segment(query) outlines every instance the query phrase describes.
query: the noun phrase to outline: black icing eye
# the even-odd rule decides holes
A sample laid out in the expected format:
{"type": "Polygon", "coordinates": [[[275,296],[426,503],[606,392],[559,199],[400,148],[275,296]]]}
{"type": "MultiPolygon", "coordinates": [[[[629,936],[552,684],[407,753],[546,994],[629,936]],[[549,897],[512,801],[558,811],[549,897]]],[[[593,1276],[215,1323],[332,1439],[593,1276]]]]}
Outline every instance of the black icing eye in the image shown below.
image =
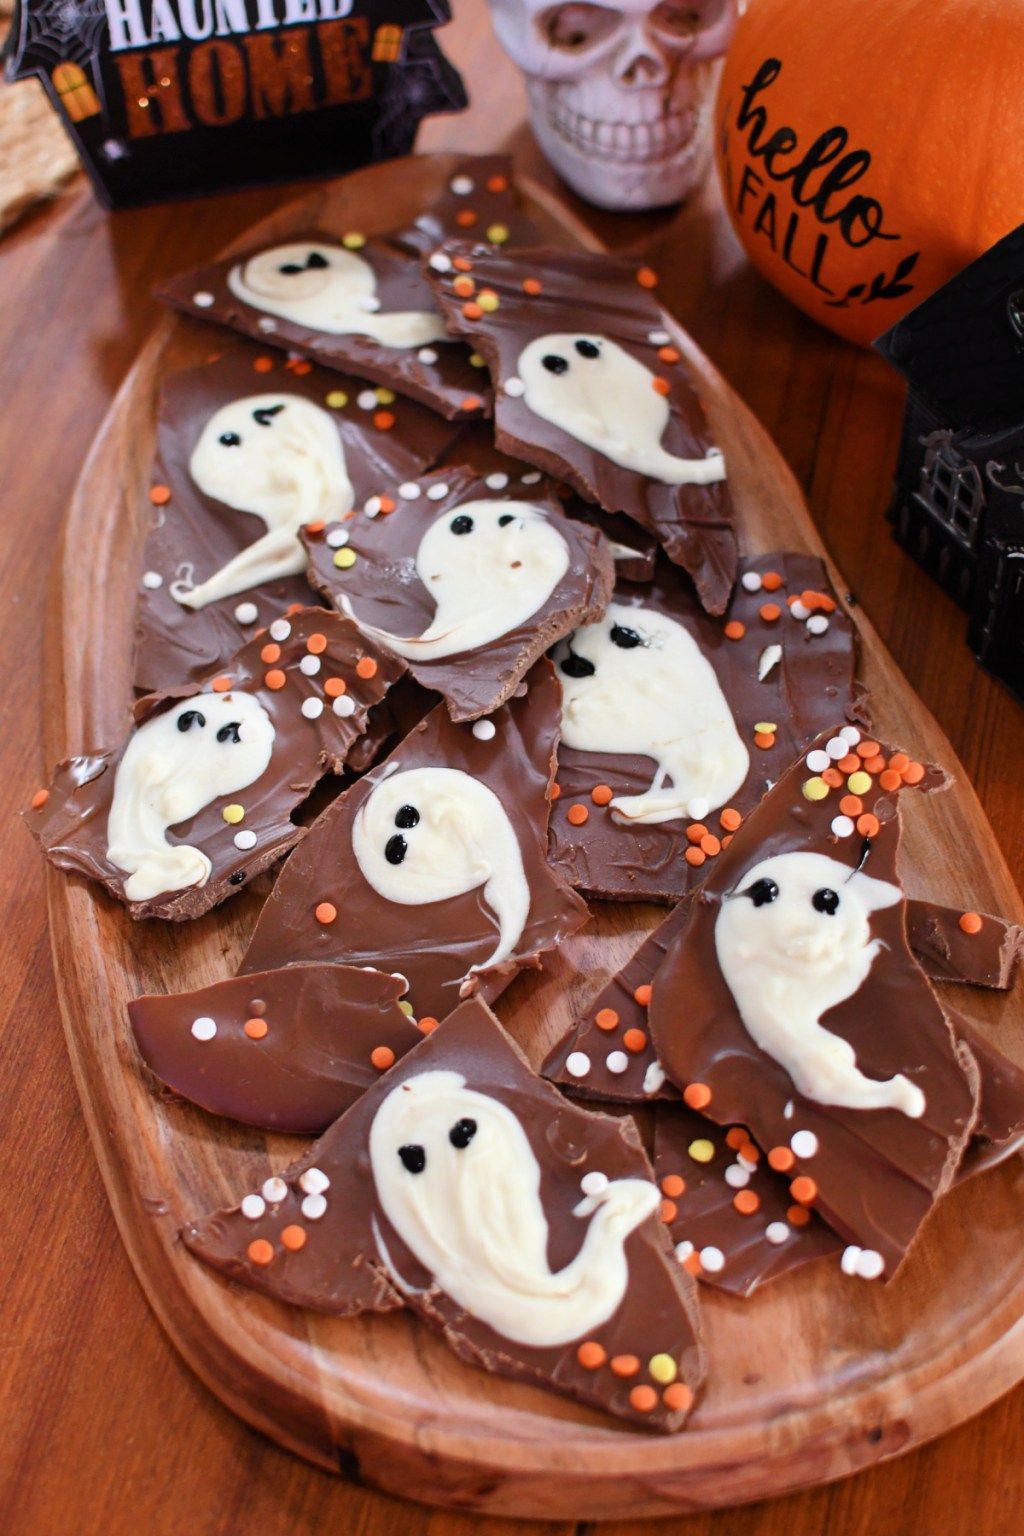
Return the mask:
{"type": "Polygon", "coordinates": [[[774,902],[780,896],[779,888],[775,881],[766,877],[762,877],[745,890],[738,894],[749,897],[755,907],[760,907],[774,902]]]}
{"type": "Polygon", "coordinates": [[[589,660],[573,652],[570,647],[567,655],[560,664],[561,669],[564,674],[573,678],[581,678],[594,675],[596,669],[594,664],[589,660]]]}
{"type": "Polygon", "coordinates": [[[220,444],[227,447],[235,447],[241,444],[241,437],[235,432],[230,431],[222,434],[219,438],[220,444]]]}
{"type": "Polygon", "coordinates": [[[586,339],[576,340],[575,349],[580,356],[589,359],[597,358],[600,354],[600,348],[594,343],[586,339]]]}
{"type": "Polygon", "coordinates": [[[630,649],[640,646],[643,642],[640,634],[632,628],[616,624],[611,629],[610,636],[612,643],[623,649],[630,649]]]}
{"type": "Polygon", "coordinates": [[[460,1150],[465,1149],[473,1139],[477,1131],[477,1122],[471,1118],[460,1118],[450,1130],[449,1139],[453,1147],[460,1150]]]}
{"type": "Polygon", "coordinates": [[[246,875],[246,871],[240,870],[229,876],[229,883],[233,885],[239,885],[245,881],[246,875]]]}
{"type": "Polygon", "coordinates": [[[498,522],[498,527],[504,527],[515,521],[515,518],[513,514],[504,514],[499,517],[498,522]]]}
{"type": "Polygon", "coordinates": [[[450,525],[451,532],[456,535],[464,535],[473,531],[474,525],[473,518],[465,514],[460,514],[453,519],[450,525]]]}
{"type": "Polygon", "coordinates": [[[417,809],[410,805],[405,805],[399,809],[395,816],[395,825],[400,828],[407,829],[414,827],[419,823],[420,815],[417,809]]]}
{"type": "Polygon", "coordinates": [[[426,1155],[425,1150],[421,1145],[413,1144],[408,1144],[398,1148],[398,1155],[405,1169],[414,1175],[423,1172],[426,1165],[426,1155]]]}
{"type": "Polygon", "coordinates": [[[318,252],[314,251],[309,254],[306,261],[306,268],[319,270],[327,268],[329,264],[328,260],[318,252]]]}
{"type": "Polygon", "coordinates": [[[186,732],[196,723],[199,727],[204,727],[206,723],[204,715],[200,712],[196,710],[188,710],[181,714],[177,720],[177,726],[179,731],[186,732]]]}
{"type": "Polygon", "coordinates": [[[397,833],[387,841],[385,848],[385,857],[390,864],[399,865],[404,861],[408,848],[405,838],[397,833]]]}
{"type": "Polygon", "coordinates": [[[252,413],[254,419],[261,427],[269,427],[272,423],[272,418],[281,413],[285,408],[284,404],[280,404],[270,407],[257,408],[252,413]]]}
{"type": "Polygon", "coordinates": [[[839,895],[833,890],[826,887],[815,892],[812,897],[812,905],[816,911],[830,916],[835,915],[839,907],[839,895]]]}
{"type": "Polygon", "coordinates": [[[222,743],[230,741],[236,744],[240,742],[240,722],[236,721],[232,721],[221,727],[217,732],[217,741],[222,743]]]}
{"type": "Polygon", "coordinates": [[[279,273],[283,275],[298,275],[304,271],[305,267],[301,265],[293,263],[288,263],[278,267],[279,273]]]}
{"type": "Polygon", "coordinates": [[[542,366],[548,371],[556,375],[561,375],[567,372],[569,367],[569,363],[567,359],[557,354],[545,354],[542,359],[542,366]]]}

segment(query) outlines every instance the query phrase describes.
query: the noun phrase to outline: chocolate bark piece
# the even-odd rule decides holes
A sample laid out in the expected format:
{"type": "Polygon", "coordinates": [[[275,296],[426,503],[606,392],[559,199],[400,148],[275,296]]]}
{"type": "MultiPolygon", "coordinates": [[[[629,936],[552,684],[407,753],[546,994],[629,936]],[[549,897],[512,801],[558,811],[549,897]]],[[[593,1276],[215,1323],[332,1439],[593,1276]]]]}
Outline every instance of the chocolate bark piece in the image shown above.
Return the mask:
{"type": "Polygon", "coordinates": [[[309,553],[309,581],[333,606],[359,624],[369,639],[400,656],[418,682],[444,696],[453,720],[465,721],[489,714],[508,699],[531,666],[556,640],[603,615],[614,580],[612,557],[601,534],[563,516],[549,482],[533,486],[510,485],[499,488],[467,469],[450,469],[403,482],[378,481],[377,493],[354,518],[302,536],[309,553]]]}
{"type": "Polygon", "coordinates": [[[242,648],[221,675],[143,698],[134,706],[135,728],[118,750],[73,758],[60,765],[43,804],[25,813],[29,828],[55,866],[97,880],[137,918],[158,917],[185,921],[211,909],[273,863],[306,834],[291,815],[325,774],[341,772],[350,748],[364,730],[369,709],[380,701],[404,667],[368,643],[353,623],[325,610],[304,609],[280,620],[242,648]],[[130,859],[124,864],[112,860],[111,848],[121,837],[130,859]],[[155,878],[166,868],[168,883],[161,889],[155,878]]]}
{"type": "MultiPolygon", "coordinates": [[[[187,605],[186,587],[198,587],[270,532],[270,520],[204,492],[190,471],[190,462],[212,418],[234,402],[253,398],[253,408],[243,413],[258,450],[283,429],[296,444],[292,457],[285,456],[285,471],[294,468],[293,488],[309,522],[321,510],[304,482],[311,446],[303,432],[294,433],[287,401],[298,399],[319,412],[312,426],[335,424],[338,460],[327,465],[323,484],[346,479],[350,484],[349,505],[360,505],[383,480],[405,481],[440,459],[454,432],[433,413],[407,400],[396,400],[385,414],[394,426],[385,429],[374,423],[382,414],[374,392],[357,380],[247,344],[234,346],[204,365],[172,374],[164,385],[158,413],[157,454],[153,472],[153,524],[144,549],[137,616],[135,685],[149,692],[202,678],[223,666],[259,626],[266,626],[296,603],[311,607],[316,601],[303,569],[212,599],[197,609],[187,605]]],[[[226,489],[233,502],[245,501],[234,482],[249,449],[245,429],[222,433],[226,489]]],[[[266,501],[282,485],[260,486],[266,501]]],[[[218,425],[238,429],[233,412],[218,425]]]]}
{"type": "Polygon", "coordinates": [[[238,1205],[186,1227],[183,1240],[199,1259],[284,1302],[342,1315],[406,1305],[435,1328],[462,1359],[499,1374],[552,1389],[636,1423],[665,1431],[681,1427],[705,1372],[694,1283],[671,1252],[648,1162],[632,1122],[582,1111],[537,1077],[488,1009],[478,999],[462,1005],[359,1100],[295,1166],[238,1205]]]}
{"type": "Polygon", "coordinates": [[[580,252],[560,252],[543,248],[499,252],[485,246],[447,242],[429,257],[427,267],[451,332],[470,341],[486,360],[496,392],[495,417],[498,448],[535,464],[608,512],[623,512],[654,533],[672,560],[690,572],[704,608],[715,614],[724,611],[736,574],[737,550],[725,462],[710,436],[703,406],[649,285],[654,274],[630,261],[580,252]]]}
{"type": "Polygon", "coordinates": [[[725,614],[718,619],[703,612],[682,573],[662,559],[651,585],[617,584],[609,614],[589,642],[581,635],[555,651],[556,669],[581,668],[573,653],[592,653],[581,665],[595,668],[588,676],[569,675],[570,694],[579,694],[579,707],[567,697],[559,757],[559,796],[551,817],[550,857],[572,883],[593,897],[674,902],[701,883],[714,866],[719,847],[793,759],[836,719],[854,719],[862,706],[855,685],[856,631],[837,601],[820,559],[795,553],[778,552],[741,559],[740,578],[725,614]],[[723,803],[695,794],[690,807],[659,823],[620,820],[629,810],[616,804],[623,797],[646,795],[663,767],[697,780],[709,755],[693,750],[701,740],[735,754],[732,725],[749,758],[747,774],[723,803]],[[687,635],[712,668],[724,701],[703,688],[704,719],[699,718],[684,690],[674,684],[670,666],[661,672],[663,708],[649,711],[650,750],[642,755],[644,718],[641,706],[671,650],[681,677],[696,673],[687,635]],[[628,643],[631,637],[612,634],[616,624],[644,639],[646,629],[666,627],[644,617],[644,609],[671,621],[659,644],[628,643]],[[602,727],[615,750],[579,751],[576,742],[598,740],[602,727]],[[636,611],[635,624],[616,611],[625,607],[636,611]],[[609,664],[602,679],[602,645],[609,664]],[[628,642],[612,649],[608,639],[628,642]]]}
{"type": "Polygon", "coordinates": [[[957,1012],[949,1012],[956,1038],[970,1050],[980,1075],[980,1098],[978,1115],[973,1134],[958,1171],[958,1183],[977,1173],[996,1166],[1024,1147],[1024,1071],[986,1038],[977,1027],[957,1012]]]}
{"type": "Polygon", "coordinates": [[[410,226],[394,232],[392,238],[396,244],[419,255],[427,255],[446,239],[480,239],[495,247],[537,245],[542,236],[536,222],[525,212],[512,175],[512,157],[507,155],[468,156],[457,165],[440,195],[410,226]]]}
{"type": "Polygon", "coordinates": [[[398,745],[437,705],[437,696],[419,684],[407,673],[397,680],[384,699],[370,711],[365,732],[353,745],[345,764],[345,776],[358,777],[398,745]]]}
{"type": "Polygon", "coordinates": [[[577,930],[588,918],[586,906],[546,861],[546,832],[560,713],[560,689],[548,660],[536,664],[513,699],[485,722],[455,724],[441,704],[411,732],[386,761],[373,768],[323,813],[288,863],[260,915],[241,970],[246,973],[310,961],[370,965],[400,972],[410,983],[409,997],[416,1019],[442,1019],[461,998],[473,992],[493,1001],[522,966],[539,967],[539,955],[577,930]]]}
{"type": "Polygon", "coordinates": [[[381,972],[330,965],[310,965],[228,979],[189,993],[141,996],[128,1005],[138,1047],[149,1068],[168,1088],[211,1112],[271,1131],[319,1135],[422,1038],[399,1004],[405,980],[381,972]]]}
{"type": "MultiPolygon", "coordinates": [[[[944,775],[876,742],[859,741],[850,757],[838,757],[842,738],[835,734],[836,768],[817,775],[801,758],[748,818],[695,898],[655,980],[649,1017],[654,1045],[669,1079],[719,1125],[743,1124],[768,1155],[789,1146],[795,1154],[790,1191],[795,1201],[813,1208],[857,1253],[858,1275],[893,1275],[934,1202],[951,1185],[976,1121],[979,1072],[907,945],[904,902],[896,877],[901,789],[915,783],[928,790],[945,786],[944,775]]],[[[829,738],[822,737],[812,750],[830,755],[829,738]]]]}
{"type": "MultiPolygon", "coordinates": [[[[379,329],[379,321],[400,315],[437,315],[436,302],[416,255],[379,236],[365,237],[358,230],[310,230],[291,236],[287,240],[191,269],[174,277],[157,289],[157,296],[184,313],[222,325],[262,343],[363,378],[418,401],[449,419],[490,415],[492,400],[484,371],[470,364],[468,348],[445,336],[438,320],[398,334],[419,335],[411,344],[388,344],[372,334],[323,330],[307,311],[298,319],[279,312],[282,303],[292,308],[295,296],[305,300],[308,289],[346,281],[355,293],[352,324],[379,329]]],[[[384,417],[394,414],[387,393],[377,401],[377,414],[384,417]]],[[[352,306],[345,297],[346,314],[352,306]]]]}
{"type": "Polygon", "coordinates": [[[965,984],[1006,991],[1014,984],[1018,960],[1024,947],[1024,929],[995,916],[965,912],[928,901],[912,899],[907,902],[908,938],[918,960],[932,980],[965,984]]]}

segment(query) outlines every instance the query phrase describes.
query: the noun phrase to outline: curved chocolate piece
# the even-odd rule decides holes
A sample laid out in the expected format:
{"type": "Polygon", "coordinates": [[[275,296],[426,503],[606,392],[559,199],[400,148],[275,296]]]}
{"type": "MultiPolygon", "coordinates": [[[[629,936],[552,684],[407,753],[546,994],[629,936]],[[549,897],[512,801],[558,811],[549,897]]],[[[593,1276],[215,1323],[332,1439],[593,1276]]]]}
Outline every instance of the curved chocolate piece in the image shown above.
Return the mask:
{"type": "Polygon", "coordinates": [[[1024,948],[1024,929],[995,916],[971,913],[927,901],[909,899],[907,903],[908,940],[920,964],[932,980],[964,984],[1007,991],[1014,983],[1018,960],[1024,948]],[[965,918],[969,921],[966,929],[961,922],[965,918]]]}
{"type": "MultiPolygon", "coordinates": [[[[500,253],[486,246],[448,243],[429,257],[427,266],[451,333],[469,339],[486,359],[496,391],[495,414],[497,447],[569,483],[582,497],[613,513],[623,512],[654,533],[672,560],[691,573],[703,606],[711,613],[723,612],[735,579],[737,558],[731,497],[719,465],[711,483],[670,483],[615,461],[531,408],[529,385],[520,377],[524,350],[541,338],[578,337],[570,357],[556,350],[543,364],[554,375],[598,365],[601,343],[632,360],[635,381],[626,387],[644,390],[643,401],[664,398],[668,422],[653,432],[650,448],[701,464],[691,474],[706,476],[708,456],[717,454],[693,383],[665,327],[665,317],[647,285],[653,274],[632,262],[605,256],[539,248],[500,253]]],[[[619,397],[608,399],[603,434],[630,403],[619,397]]]]}
{"type": "MultiPolygon", "coordinates": [[[[979,1074],[907,946],[904,902],[895,899],[901,789],[911,782],[929,790],[945,786],[943,775],[875,742],[859,741],[855,752],[839,755],[844,740],[838,735],[815,744],[810,768],[801,759],[750,815],[694,900],[654,982],[649,1018],[654,1045],[670,1080],[719,1125],[743,1124],[771,1159],[776,1149],[791,1147],[795,1155],[790,1188],[796,1202],[811,1205],[851,1246],[864,1277],[892,1276],[934,1202],[951,1184],[976,1121],[979,1074]],[[849,872],[817,893],[816,919],[827,924],[846,899],[841,888],[864,864],[862,879],[885,883],[870,888],[870,934],[880,947],[867,954],[867,973],[852,992],[839,987],[820,1027],[853,1048],[860,1077],[885,1085],[895,1105],[896,1086],[902,1085],[902,1107],[842,1107],[799,1092],[787,1066],[756,1043],[723,971],[715,927],[728,901],[771,907],[780,896],[778,881],[750,877],[768,859],[796,854],[825,857],[849,872]],[[836,765],[814,772],[820,751],[836,765]]],[[[804,936],[802,927],[785,962],[785,978],[795,978],[802,953],[815,955],[821,929],[804,936]]],[[[835,975],[816,961],[808,970],[808,983],[835,975]]],[[[805,1039],[799,1051],[824,1051],[824,1043],[805,1039]]],[[[781,885],[797,877],[778,865],[781,885]]],[[[751,975],[749,956],[742,961],[748,981],[751,975]]]]}
{"type": "Polygon", "coordinates": [[[546,860],[546,829],[560,710],[560,690],[549,661],[537,663],[515,696],[486,722],[454,724],[441,705],[413,729],[387,760],[370,771],[323,813],[288,863],[260,915],[242,968],[245,973],[312,961],[388,967],[408,978],[415,1018],[443,1018],[462,995],[471,991],[493,1001],[522,966],[537,966],[539,954],[577,930],[587,919],[587,908],[546,860]],[[528,914],[512,953],[496,967],[474,972],[494,951],[500,924],[480,885],[461,895],[421,904],[402,904],[380,895],[363,874],[352,849],[356,821],[373,792],[395,774],[426,768],[452,770],[468,775],[498,800],[518,844],[529,895],[528,914]]]}
{"type": "Polygon", "coordinates": [[[197,586],[265,532],[261,519],[204,494],[191,475],[188,464],[204,427],[217,411],[236,399],[277,393],[299,397],[327,412],[334,422],[357,507],[384,482],[408,480],[439,459],[454,433],[432,413],[406,400],[395,401],[383,415],[374,393],[360,381],[253,346],[239,344],[202,366],[172,374],[164,384],[158,414],[152,529],[144,547],[137,615],[135,686],[149,692],[202,678],[224,665],[258,627],[265,627],[294,604],[313,605],[315,598],[302,572],[190,609],[171,596],[171,585],[187,573],[197,586]],[[374,425],[377,419],[394,419],[393,428],[374,425]]]}
{"type": "Polygon", "coordinates": [[[135,706],[136,730],[200,694],[213,700],[202,720],[178,721],[178,730],[231,731],[234,699],[245,695],[248,710],[269,718],[274,739],[266,769],[249,785],[227,793],[213,792],[199,811],[170,824],[167,843],[196,847],[212,864],[205,882],[134,899],[124,891],[129,872],[110,860],[108,828],[118,771],[133,736],[114,752],[74,758],[59,765],[44,804],[25,813],[28,826],[55,867],[97,880],[137,918],[158,916],[182,921],[208,911],[277,860],[306,833],[290,817],[326,772],[340,772],[350,749],[365,728],[368,710],[381,700],[404,666],[368,643],[351,622],[325,610],[305,609],[275,622],[271,629],[242,647],[222,675],[143,698],[135,706]],[[221,708],[227,718],[218,726],[221,708]]]}
{"type": "Polygon", "coordinates": [[[493,1372],[560,1392],[641,1425],[668,1431],[681,1427],[705,1372],[694,1283],[673,1255],[658,1213],[652,1173],[632,1122],[582,1111],[536,1077],[516,1045],[481,1001],[466,1002],[356,1103],[296,1165],[239,1204],[186,1227],[182,1238],[198,1258],[271,1297],[341,1316],[405,1304],[439,1331],[459,1357],[493,1372]],[[397,1225],[407,1204],[421,1214],[420,1238],[442,1224],[444,1244],[462,1263],[463,1296],[456,1300],[397,1225]],[[493,1218],[487,1209],[497,1201],[510,1219],[496,1245],[520,1241],[511,1265],[491,1262],[493,1218]],[[473,1314],[472,1302],[484,1286],[488,1305],[503,1307],[518,1338],[473,1314]],[[392,1128],[394,1095],[404,1090],[419,1106],[392,1128]],[[430,1198],[439,1181],[458,1185],[460,1199],[430,1198]],[[456,1116],[450,1127],[433,1110],[450,1099],[456,1116]],[[604,1306],[586,1301],[588,1288],[607,1288],[604,1306]],[[619,1201],[618,1234],[603,1219],[619,1201]],[[500,1164],[504,1177],[496,1188],[487,1171],[500,1164]],[[624,1260],[620,1295],[613,1277],[624,1260]],[[529,1238],[547,1233],[541,1251],[529,1238]],[[526,1342],[543,1328],[547,1342],[526,1342]],[[555,1274],[565,1275],[563,1287],[551,1287],[555,1274]],[[474,1222],[472,1202],[484,1201],[474,1222]]]}
{"type": "Polygon", "coordinates": [[[968,1048],[980,1074],[980,1098],[977,1120],[958,1172],[958,1183],[977,1173],[996,1166],[1024,1147],[1024,1070],[988,1041],[973,1024],[957,1012],[950,1011],[950,1017],[956,1038],[968,1048]]]}
{"type": "Polygon", "coordinates": [[[143,996],[129,1003],[129,1013],[139,1049],[148,1066],[167,1087],[208,1111],[272,1131],[296,1134],[320,1134],[422,1038],[398,1003],[405,987],[403,978],[374,971],[329,965],[310,965],[232,978],[189,993],[143,996]]]}
{"type": "Polygon", "coordinates": [[[496,246],[521,246],[537,244],[541,238],[538,226],[525,212],[512,176],[512,157],[507,155],[468,156],[457,165],[441,194],[411,225],[394,232],[391,237],[396,245],[420,255],[428,254],[446,239],[480,239],[496,246]]]}
{"type": "MultiPolygon", "coordinates": [[[[326,366],[350,372],[425,404],[448,419],[490,415],[492,399],[485,376],[470,363],[467,349],[446,338],[408,347],[386,346],[367,335],[327,333],[255,307],[231,290],[229,275],[269,248],[265,247],[179,273],[156,289],[158,297],[184,313],[221,324],[271,347],[292,351],[326,366]]],[[[436,310],[435,298],[414,253],[400,248],[385,237],[364,237],[361,232],[313,230],[290,236],[282,244],[349,250],[372,268],[379,314],[436,310]]],[[[386,399],[379,407],[387,415],[392,409],[386,399]]]]}
{"type": "MultiPolygon", "coordinates": [[[[515,504],[528,504],[564,544],[569,564],[552,591],[528,617],[491,641],[471,644],[439,657],[403,656],[414,679],[444,696],[453,720],[464,721],[488,714],[506,702],[534,662],[554,643],[582,623],[594,622],[604,611],[614,579],[611,553],[600,534],[564,517],[547,481],[538,485],[498,484],[504,476],[479,477],[468,469],[451,469],[401,483],[379,480],[374,497],[355,518],[303,536],[309,555],[309,580],[315,589],[362,627],[375,644],[390,648],[380,630],[411,639],[437,626],[444,600],[458,580],[460,558],[474,560],[473,540],[482,536],[465,513],[466,533],[445,535],[452,564],[437,587],[425,586],[417,572],[417,554],[428,531],[469,503],[508,504],[508,530],[499,533],[495,556],[509,565],[522,565],[522,540],[530,538],[513,515],[515,504]],[[336,543],[344,536],[343,554],[336,543]]],[[[485,613],[494,601],[493,582],[482,575],[466,587],[477,612],[485,613]]],[[[448,551],[439,549],[438,564],[448,551]]]]}
{"type": "MultiPolygon", "coordinates": [[[[792,760],[837,719],[851,718],[862,704],[855,686],[856,634],[852,621],[841,609],[819,558],[779,552],[741,559],[734,595],[721,619],[702,611],[685,579],[673,566],[660,562],[652,585],[618,583],[611,602],[665,614],[683,627],[712,666],[750,759],[748,775],[725,807],[715,807],[699,817],[681,817],[657,824],[621,824],[610,806],[591,799],[596,788],[613,796],[641,794],[650,786],[658,765],[651,757],[609,752],[578,752],[563,739],[559,751],[559,798],[552,811],[550,857],[572,883],[590,895],[625,900],[675,901],[700,884],[714,866],[718,847],[792,760]],[[760,732],[760,725],[773,725],[772,733],[760,732]]],[[[625,695],[617,705],[626,719],[633,700],[625,695]]]]}

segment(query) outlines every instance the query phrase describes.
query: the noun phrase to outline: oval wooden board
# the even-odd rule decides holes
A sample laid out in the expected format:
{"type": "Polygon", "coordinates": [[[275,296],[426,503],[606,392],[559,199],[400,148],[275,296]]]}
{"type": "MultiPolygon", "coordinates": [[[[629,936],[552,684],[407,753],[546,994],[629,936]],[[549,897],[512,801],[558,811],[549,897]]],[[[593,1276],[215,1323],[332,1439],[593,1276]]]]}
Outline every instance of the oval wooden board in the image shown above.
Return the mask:
{"type": "MultiPolygon", "coordinates": [[[[234,972],[268,883],[191,925],[136,924],[93,886],[49,872],[54,958],[70,1055],[97,1156],[126,1247],[149,1300],[177,1347],[212,1390],[246,1421],[318,1464],[425,1502],[533,1518],[634,1518],[747,1501],[839,1477],[934,1437],[977,1412],[1024,1376],[1024,1270],[1022,1164],[1018,1158],[944,1200],[893,1286],[853,1282],[828,1265],[813,1265],[744,1302],[703,1292],[711,1371],[706,1392],[686,1432],[668,1439],[635,1433],[549,1394],[500,1381],[457,1362],[440,1340],[405,1315],[342,1321],[282,1306],[223,1279],[189,1257],[176,1238],[181,1222],[233,1199],[291,1161],[298,1143],[232,1125],[155,1095],[140,1070],[124,1007],[134,994],[204,985],[234,972]]],[[[218,334],[195,322],[166,318],[144,348],[97,438],[70,507],[52,597],[46,715],[48,759],[117,742],[125,728],[130,697],[130,616],[138,582],[158,386],[166,372],[205,357],[218,334]]],[[[911,805],[905,847],[905,883],[912,893],[1023,918],[1024,913],[990,828],[944,737],[917,700],[867,621],[859,614],[864,678],[873,690],[878,733],[960,774],[953,792],[911,805]]],[[[822,551],[797,486],[766,434],[690,340],[680,335],[726,455],[744,548],[822,551]]],[[[659,914],[653,908],[599,906],[591,928],[507,992],[497,1011],[536,1059],[627,957],[659,914]]],[[[269,242],[310,226],[380,230],[411,218],[450,172],[455,159],[446,155],[368,169],[275,215],[245,237],[269,242]]],[[[1024,1000],[960,994],[972,1018],[999,1025],[999,1043],[1024,1060],[1024,1000]]],[[[555,240],[594,245],[589,233],[537,188],[522,189],[555,240]]]]}

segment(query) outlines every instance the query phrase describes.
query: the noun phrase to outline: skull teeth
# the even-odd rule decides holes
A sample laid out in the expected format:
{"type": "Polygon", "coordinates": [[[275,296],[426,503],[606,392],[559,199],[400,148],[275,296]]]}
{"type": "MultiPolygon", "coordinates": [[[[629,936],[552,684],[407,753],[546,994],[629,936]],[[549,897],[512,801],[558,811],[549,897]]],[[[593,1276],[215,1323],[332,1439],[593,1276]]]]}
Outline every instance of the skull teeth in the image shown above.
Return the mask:
{"type": "Polygon", "coordinates": [[[551,114],[551,124],[560,137],[585,154],[626,162],[648,162],[677,155],[692,139],[696,125],[696,113],[672,113],[647,122],[611,123],[594,119],[573,111],[557,103],[551,114]]]}

